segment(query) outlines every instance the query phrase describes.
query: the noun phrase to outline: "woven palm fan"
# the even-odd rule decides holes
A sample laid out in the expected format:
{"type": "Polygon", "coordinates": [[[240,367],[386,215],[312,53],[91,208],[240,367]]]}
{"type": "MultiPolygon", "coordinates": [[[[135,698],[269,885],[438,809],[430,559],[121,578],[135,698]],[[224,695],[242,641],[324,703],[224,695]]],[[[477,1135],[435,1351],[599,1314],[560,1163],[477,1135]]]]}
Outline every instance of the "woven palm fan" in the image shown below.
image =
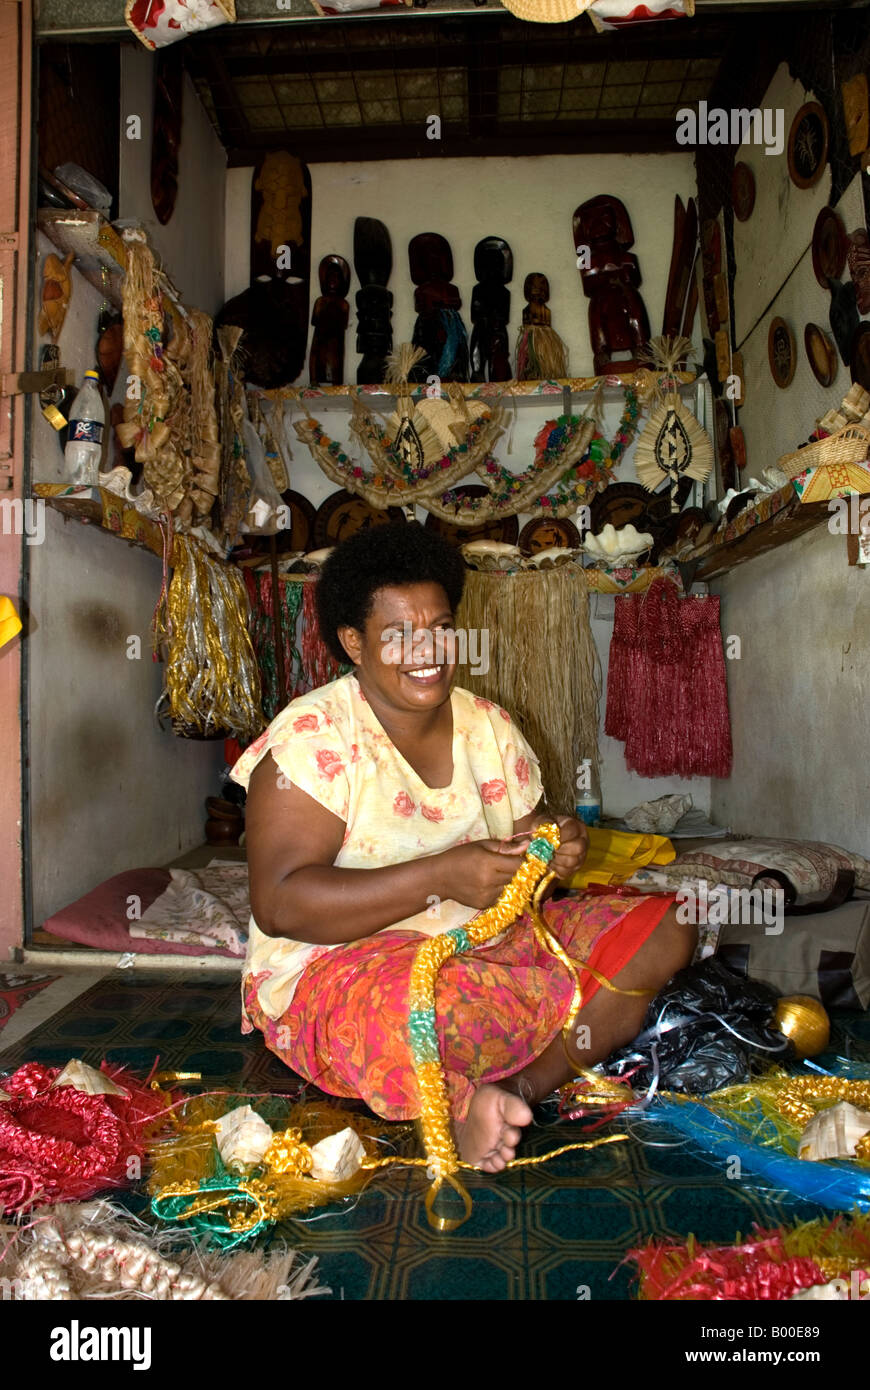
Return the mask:
{"type": "Polygon", "coordinates": [[[489,411],[486,403],[475,401],[465,402],[461,392],[446,385],[446,394],[424,399],[414,405],[408,387],[410,372],[426,353],[423,349],[404,343],[388,357],[387,382],[406,388],[399,394],[396,411],[387,419],[387,427],[404,466],[407,462],[414,470],[437,463],[450,450],[463,443],[469,426],[476,417],[489,411]]]}
{"type": "MultiPolygon", "coordinates": [[[[701,482],[709,476],[713,463],[713,447],[710,438],[693,413],[681,400],[671,380],[671,385],[651,414],[637,445],[634,462],[639,481],[650,492],[656,491],[665,476],[671,482],[671,512],[679,512],[676,492],[681,477],[686,476],[701,482]]],[[[650,341],[649,350],[641,356],[665,376],[672,379],[676,364],[693,351],[690,339],[659,337],[650,341]]]]}
{"type": "Polygon", "coordinates": [[[409,467],[416,472],[425,465],[437,461],[444,453],[438,436],[427,421],[413,405],[409,384],[410,371],[425,355],[425,350],[403,342],[387,359],[387,382],[399,386],[396,411],[387,419],[387,428],[403,467],[409,467]]]}

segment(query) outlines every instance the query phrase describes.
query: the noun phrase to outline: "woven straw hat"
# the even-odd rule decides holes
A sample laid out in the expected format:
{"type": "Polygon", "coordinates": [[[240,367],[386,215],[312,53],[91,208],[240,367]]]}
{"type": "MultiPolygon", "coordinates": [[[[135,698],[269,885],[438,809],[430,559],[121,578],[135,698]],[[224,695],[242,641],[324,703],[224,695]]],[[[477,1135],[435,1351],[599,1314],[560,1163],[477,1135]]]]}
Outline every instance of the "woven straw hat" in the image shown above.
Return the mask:
{"type": "Polygon", "coordinates": [[[520,20],[539,23],[561,23],[576,19],[588,9],[591,0],[500,0],[504,7],[520,20]]]}

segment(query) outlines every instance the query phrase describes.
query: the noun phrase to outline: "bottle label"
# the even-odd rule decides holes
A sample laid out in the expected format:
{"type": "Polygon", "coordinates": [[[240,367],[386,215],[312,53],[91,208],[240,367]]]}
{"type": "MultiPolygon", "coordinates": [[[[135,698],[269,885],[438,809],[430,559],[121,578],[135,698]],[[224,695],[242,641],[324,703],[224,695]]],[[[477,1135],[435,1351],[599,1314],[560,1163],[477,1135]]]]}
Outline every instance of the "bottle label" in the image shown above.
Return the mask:
{"type": "Polygon", "coordinates": [[[589,802],[584,803],[578,803],[575,807],[575,817],[588,825],[594,826],[599,822],[601,814],[601,807],[599,803],[589,802]]]}
{"type": "Polygon", "coordinates": [[[104,427],[102,422],[94,420],[76,420],[70,422],[69,441],[80,441],[101,444],[102,440],[104,427]]]}

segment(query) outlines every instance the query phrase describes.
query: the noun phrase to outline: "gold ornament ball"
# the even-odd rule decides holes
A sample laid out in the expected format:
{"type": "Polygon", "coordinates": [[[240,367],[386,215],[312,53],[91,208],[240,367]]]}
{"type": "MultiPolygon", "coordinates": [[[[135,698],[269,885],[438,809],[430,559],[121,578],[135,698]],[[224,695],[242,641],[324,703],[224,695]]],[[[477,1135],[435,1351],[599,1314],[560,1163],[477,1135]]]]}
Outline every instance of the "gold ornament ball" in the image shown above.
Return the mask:
{"type": "Polygon", "coordinates": [[[819,1000],[811,996],[795,995],[780,998],[776,1006],[774,1016],[775,1025],[792,1043],[798,1058],[812,1057],[824,1051],[828,1044],[830,1036],[830,1022],[826,1010],[819,1000]]]}

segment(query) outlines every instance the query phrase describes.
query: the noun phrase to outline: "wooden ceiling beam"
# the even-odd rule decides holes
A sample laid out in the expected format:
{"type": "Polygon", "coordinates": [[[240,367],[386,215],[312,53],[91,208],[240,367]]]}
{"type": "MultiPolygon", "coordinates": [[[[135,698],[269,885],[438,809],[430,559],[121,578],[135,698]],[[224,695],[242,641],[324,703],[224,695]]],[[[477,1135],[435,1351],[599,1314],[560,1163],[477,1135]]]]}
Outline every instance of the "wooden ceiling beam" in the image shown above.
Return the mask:
{"type": "Polygon", "coordinates": [[[555,154],[681,152],[692,159],[694,150],[684,151],[674,143],[674,121],[645,120],[641,123],[597,122],[545,124],[538,122],[487,123],[487,128],[472,136],[466,126],[442,123],[440,142],[428,141],[418,124],[413,130],[405,126],[337,127],[331,130],[275,132],[227,150],[229,167],[252,167],[267,149],[289,148],[309,163],[382,160],[386,159],[503,156],[508,150],[512,156],[555,154]]]}

